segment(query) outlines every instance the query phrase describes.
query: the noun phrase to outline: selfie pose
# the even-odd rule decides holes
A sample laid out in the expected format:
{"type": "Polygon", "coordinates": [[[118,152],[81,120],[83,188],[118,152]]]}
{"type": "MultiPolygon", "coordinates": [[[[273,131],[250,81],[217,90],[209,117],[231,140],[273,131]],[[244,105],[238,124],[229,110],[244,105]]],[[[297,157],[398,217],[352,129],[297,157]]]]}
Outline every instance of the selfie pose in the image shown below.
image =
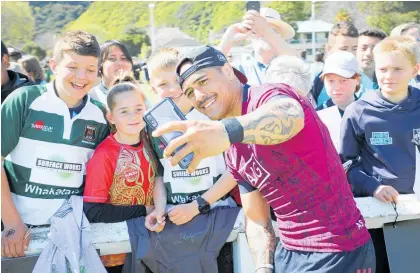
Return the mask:
{"type": "Polygon", "coordinates": [[[270,63],[276,56],[285,55],[297,56],[297,51],[285,41],[291,39],[295,34],[294,29],[288,24],[282,20],[280,14],[275,10],[271,8],[260,8],[260,2],[256,1],[247,1],[247,10],[243,18],[243,22],[236,23],[228,27],[222,38],[218,47],[220,51],[227,55],[235,44],[248,40],[250,41],[252,49],[252,58],[248,60],[243,59],[243,61],[237,62],[233,65],[248,78],[248,85],[259,85],[265,82],[265,77],[266,71],[270,63]]]}
{"type": "Polygon", "coordinates": [[[178,121],[169,123],[154,131],[154,137],[173,131],[182,131],[183,135],[172,141],[164,151],[164,156],[169,157],[182,145],[187,144],[172,156],[171,163],[176,164],[189,153],[194,152],[194,157],[187,171],[193,172],[200,161],[204,158],[225,152],[227,166],[240,186],[242,203],[246,218],[246,233],[250,249],[256,264],[256,272],[345,272],[353,273],[358,271],[375,272],[375,256],[372,242],[363,218],[354,201],[343,167],[326,128],[307,99],[301,96],[286,84],[272,84],[253,87],[246,86],[246,76],[231,67],[221,52],[209,46],[203,46],[189,51],[177,66],[178,81],[185,95],[197,110],[208,116],[213,121],[178,121]],[[276,246],[268,207],[272,207],[277,218],[278,229],[281,243],[276,246]]]}

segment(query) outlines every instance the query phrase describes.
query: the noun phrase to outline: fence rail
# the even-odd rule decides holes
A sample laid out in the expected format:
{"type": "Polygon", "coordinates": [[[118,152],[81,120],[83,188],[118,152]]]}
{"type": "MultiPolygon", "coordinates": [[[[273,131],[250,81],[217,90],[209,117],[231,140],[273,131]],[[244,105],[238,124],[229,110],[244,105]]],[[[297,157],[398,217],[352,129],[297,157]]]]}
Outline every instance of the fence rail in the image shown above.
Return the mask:
{"type": "MultiPolygon", "coordinates": [[[[97,223],[99,224],[91,224],[93,241],[96,249],[99,249],[101,255],[124,253],[131,252],[129,237],[127,230],[127,226],[125,222],[109,224],[97,223]]],[[[243,273],[254,272],[254,263],[249,251],[244,231],[244,213],[241,211],[238,216],[233,230],[226,242],[233,242],[234,262],[235,273],[243,273]]],[[[396,213],[392,205],[383,203],[372,197],[365,197],[363,198],[355,198],[357,205],[364,217],[368,228],[381,228],[384,224],[394,222],[396,218],[396,213]]],[[[420,201],[415,194],[410,195],[400,195],[398,204],[397,205],[398,217],[397,221],[404,221],[420,218],[420,201]]],[[[29,256],[39,255],[47,244],[49,228],[37,228],[32,230],[31,241],[28,250],[24,253],[29,256]]]]}

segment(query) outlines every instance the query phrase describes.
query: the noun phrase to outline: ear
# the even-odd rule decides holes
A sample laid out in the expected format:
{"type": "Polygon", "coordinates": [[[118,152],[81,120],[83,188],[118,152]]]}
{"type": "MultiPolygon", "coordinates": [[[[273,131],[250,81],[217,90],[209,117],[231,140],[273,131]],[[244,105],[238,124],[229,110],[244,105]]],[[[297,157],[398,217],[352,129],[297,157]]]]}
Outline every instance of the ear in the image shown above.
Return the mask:
{"type": "Polygon", "coordinates": [[[115,123],[113,119],[112,115],[109,110],[108,112],[107,110],[106,116],[107,120],[112,124],[116,124],[115,123]]]}
{"type": "Polygon", "coordinates": [[[222,74],[231,80],[235,78],[236,77],[234,73],[233,69],[231,65],[227,63],[226,62],[222,68],[221,67],[222,74]]]}
{"type": "Polygon", "coordinates": [[[359,73],[356,77],[356,81],[357,79],[358,84],[361,84],[361,76],[359,73]]]}
{"type": "Polygon", "coordinates": [[[153,92],[157,95],[158,94],[156,90],[155,86],[151,85],[153,92]]]}
{"type": "Polygon", "coordinates": [[[420,63],[419,63],[415,65],[413,72],[413,78],[417,76],[420,70],[420,63]]]}
{"type": "Polygon", "coordinates": [[[327,44],[325,45],[326,55],[329,55],[331,50],[331,46],[327,44]]]}
{"type": "Polygon", "coordinates": [[[2,66],[6,67],[4,68],[7,69],[8,69],[10,65],[9,58],[10,57],[6,54],[4,54],[1,61],[2,61],[2,66]]]}
{"type": "Polygon", "coordinates": [[[49,62],[49,64],[50,68],[54,75],[55,73],[56,75],[57,64],[56,60],[53,58],[51,58],[49,62]]]}

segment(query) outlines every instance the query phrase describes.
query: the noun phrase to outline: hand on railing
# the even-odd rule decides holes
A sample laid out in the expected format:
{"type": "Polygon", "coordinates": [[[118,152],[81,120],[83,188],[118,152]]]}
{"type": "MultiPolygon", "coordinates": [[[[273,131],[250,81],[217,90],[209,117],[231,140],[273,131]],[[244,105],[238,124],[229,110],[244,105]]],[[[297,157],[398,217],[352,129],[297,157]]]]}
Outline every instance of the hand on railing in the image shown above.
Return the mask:
{"type": "Polygon", "coordinates": [[[2,256],[12,258],[24,256],[24,251],[28,248],[31,236],[30,235],[30,229],[22,222],[17,225],[12,227],[5,225],[4,231],[2,233],[1,243],[2,249],[2,256]]]}

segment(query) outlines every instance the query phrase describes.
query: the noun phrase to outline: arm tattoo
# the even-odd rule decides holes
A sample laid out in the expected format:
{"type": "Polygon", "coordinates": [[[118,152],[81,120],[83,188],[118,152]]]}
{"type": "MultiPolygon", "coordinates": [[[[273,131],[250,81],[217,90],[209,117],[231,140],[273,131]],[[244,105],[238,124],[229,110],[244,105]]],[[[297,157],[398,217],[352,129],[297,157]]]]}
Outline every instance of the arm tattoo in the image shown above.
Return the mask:
{"type": "Polygon", "coordinates": [[[5,235],[5,237],[7,237],[11,236],[15,234],[15,230],[13,229],[11,229],[7,231],[5,235]]]}
{"type": "Polygon", "coordinates": [[[264,105],[248,115],[241,117],[240,121],[244,129],[244,139],[242,143],[266,145],[275,145],[287,141],[298,133],[303,128],[304,122],[304,116],[303,109],[297,101],[293,99],[280,96],[282,97],[274,97],[277,99],[264,105]]]}
{"type": "Polygon", "coordinates": [[[246,221],[246,225],[245,229],[249,247],[252,255],[254,259],[256,265],[265,264],[273,264],[274,260],[274,253],[276,245],[276,239],[271,220],[269,217],[264,225],[259,225],[255,223],[246,221]]]}
{"type": "Polygon", "coordinates": [[[243,141],[241,142],[246,143],[251,143],[249,144],[254,143],[255,143],[255,136],[251,135],[244,137],[243,141]]]}

